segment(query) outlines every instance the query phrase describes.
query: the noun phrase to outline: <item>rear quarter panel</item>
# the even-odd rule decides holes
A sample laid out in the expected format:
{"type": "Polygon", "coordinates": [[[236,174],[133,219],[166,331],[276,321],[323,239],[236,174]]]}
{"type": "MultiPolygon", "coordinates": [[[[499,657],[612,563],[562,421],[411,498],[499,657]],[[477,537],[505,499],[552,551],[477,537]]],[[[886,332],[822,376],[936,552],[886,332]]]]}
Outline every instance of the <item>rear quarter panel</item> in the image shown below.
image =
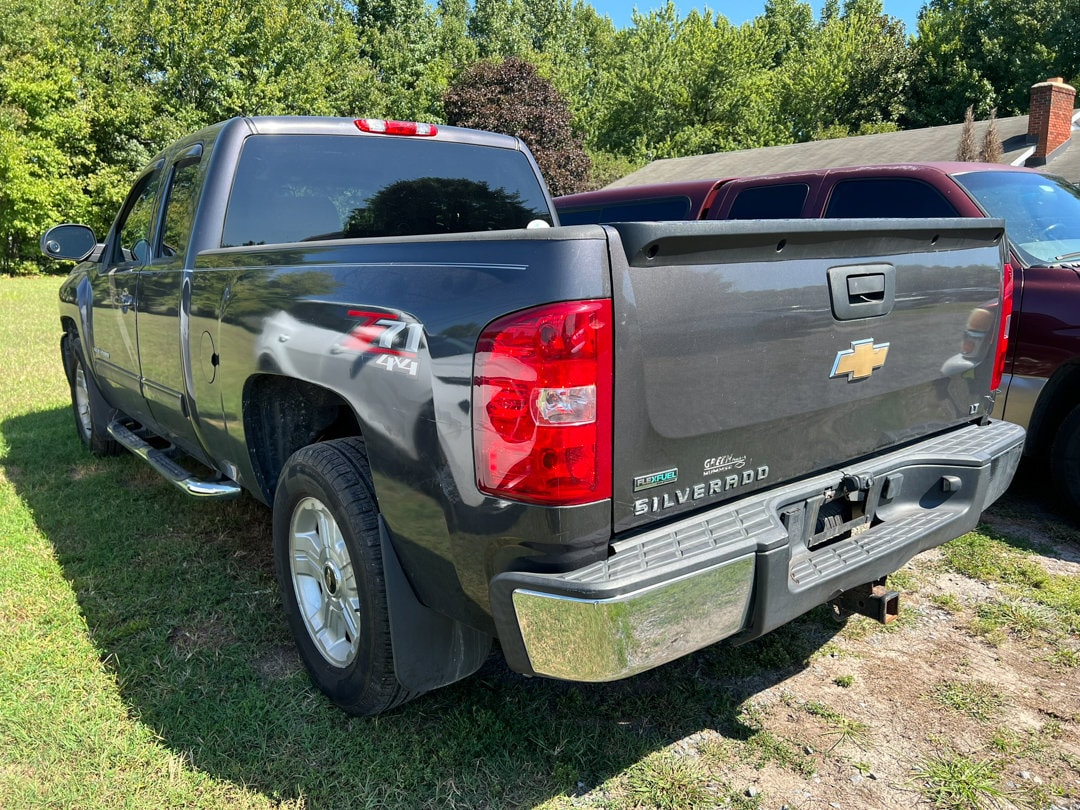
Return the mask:
{"type": "Polygon", "coordinates": [[[379,506],[413,585],[426,603],[480,627],[487,622],[488,581],[495,572],[560,543],[604,549],[610,534],[610,502],[557,510],[507,502],[479,493],[474,472],[472,437],[472,358],[477,338],[485,325],[506,313],[554,301],[611,296],[606,241],[602,229],[587,227],[385,240],[358,240],[204,252],[199,257],[192,281],[192,341],[200,424],[225,468],[233,468],[242,484],[271,500],[274,482],[261,480],[251,455],[244,419],[252,382],[264,375],[308,380],[347,401],[365,437],[379,506]],[[391,354],[374,350],[378,316],[402,323],[416,335],[415,352],[391,354]],[[219,355],[216,370],[208,363],[211,344],[219,355]]]}

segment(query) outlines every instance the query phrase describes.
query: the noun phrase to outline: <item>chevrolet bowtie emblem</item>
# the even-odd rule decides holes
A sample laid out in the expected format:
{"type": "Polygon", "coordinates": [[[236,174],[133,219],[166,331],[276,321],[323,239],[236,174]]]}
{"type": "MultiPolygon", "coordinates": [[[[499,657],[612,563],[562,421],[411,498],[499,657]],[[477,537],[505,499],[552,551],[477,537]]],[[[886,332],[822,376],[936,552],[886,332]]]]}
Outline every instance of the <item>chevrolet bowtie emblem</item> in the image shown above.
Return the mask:
{"type": "Polygon", "coordinates": [[[875,369],[882,367],[885,363],[890,343],[875,344],[873,339],[852,342],[850,349],[842,350],[837,353],[830,379],[847,375],[849,382],[869,378],[875,369]]]}

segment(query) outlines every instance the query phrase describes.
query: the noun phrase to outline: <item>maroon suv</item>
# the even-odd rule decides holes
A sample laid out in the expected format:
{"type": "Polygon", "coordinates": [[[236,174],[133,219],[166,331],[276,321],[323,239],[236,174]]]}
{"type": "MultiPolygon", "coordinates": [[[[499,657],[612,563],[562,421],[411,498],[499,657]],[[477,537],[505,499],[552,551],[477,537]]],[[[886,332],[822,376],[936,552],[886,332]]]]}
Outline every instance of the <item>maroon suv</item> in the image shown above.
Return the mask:
{"type": "Polygon", "coordinates": [[[707,180],[603,190],[559,198],[555,200],[562,225],[603,222],[680,219],[720,219],[969,217],[998,216],[1006,221],[1015,285],[1010,347],[999,403],[1002,417],[1028,428],[1026,455],[1049,464],[1052,480],[1076,511],[1080,512],[1080,227],[1080,188],[1061,179],[1031,170],[997,164],[959,163],[910,164],[828,169],[723,180],[707,180]]]}

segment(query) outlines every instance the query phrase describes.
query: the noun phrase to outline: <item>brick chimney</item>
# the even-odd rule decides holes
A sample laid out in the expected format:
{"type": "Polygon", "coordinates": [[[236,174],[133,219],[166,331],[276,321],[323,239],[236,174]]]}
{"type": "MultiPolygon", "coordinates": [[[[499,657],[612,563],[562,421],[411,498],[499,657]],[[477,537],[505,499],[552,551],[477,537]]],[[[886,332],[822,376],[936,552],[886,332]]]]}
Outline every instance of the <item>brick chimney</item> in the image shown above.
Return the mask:
{"type": "Polygon", "coordinates": [[[1043,166],[1053,157],[1055,152],[1069,142],[1071,135],[1074,102],[1076,94],[1076,89],[1065,83],[1062,77],[1055,77],[1031,86],[1029,117],[1028,140],[1036,144],[1035,153],[1027,160],[1027,166],[1043,166]]]}

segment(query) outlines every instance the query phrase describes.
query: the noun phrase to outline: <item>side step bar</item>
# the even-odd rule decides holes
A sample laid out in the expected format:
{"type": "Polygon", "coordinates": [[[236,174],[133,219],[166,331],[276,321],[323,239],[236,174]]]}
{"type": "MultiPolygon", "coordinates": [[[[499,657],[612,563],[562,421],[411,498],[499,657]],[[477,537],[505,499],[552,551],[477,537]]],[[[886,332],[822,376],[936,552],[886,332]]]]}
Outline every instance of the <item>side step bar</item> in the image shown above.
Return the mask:
{"type": "Polygon", "coordinates": [[[235,482],[228,479],[214,480],[201,480],[178,464],[174,457],[179,452],[173,448],[163,449],[154,447],[138,435],[121,420],[115,420],[108,427],[108,432],[112,438],[128,450],[145,461],[163,477],[188,495],[211,499],[230,499],[238,497],[241,493],[241,487],[235,482]]]}

